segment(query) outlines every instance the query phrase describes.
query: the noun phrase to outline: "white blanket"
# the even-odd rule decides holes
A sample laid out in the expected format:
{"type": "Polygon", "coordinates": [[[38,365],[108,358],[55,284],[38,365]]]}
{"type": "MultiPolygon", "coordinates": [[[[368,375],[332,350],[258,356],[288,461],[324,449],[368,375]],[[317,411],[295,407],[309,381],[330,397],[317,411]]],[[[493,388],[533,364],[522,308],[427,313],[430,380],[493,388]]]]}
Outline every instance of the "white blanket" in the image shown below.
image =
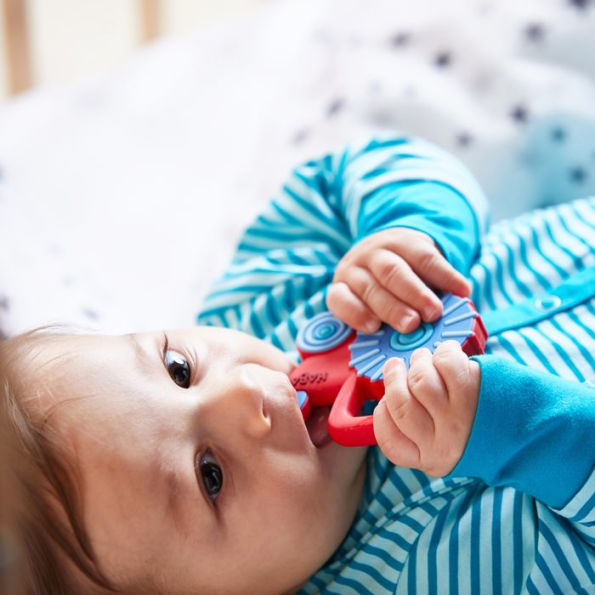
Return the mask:
{"type": "Polygon", "coordinates": [[[8,335],[39,324],[58,321],[118,332],[192,324],[202,296],[229,258],[242,228],[275,190],[293,164],[379,129],[395,129],[423,136],[454,152],[471,168],[489,194],[495,219],[539,206],[595,192],[595,8],[590,0],[417,0],[276,0],[254,14],[219,24],[188,38],[159,41],[116,70],[63,87],[25,95],[0,109],[0,321],[8,335]]]}

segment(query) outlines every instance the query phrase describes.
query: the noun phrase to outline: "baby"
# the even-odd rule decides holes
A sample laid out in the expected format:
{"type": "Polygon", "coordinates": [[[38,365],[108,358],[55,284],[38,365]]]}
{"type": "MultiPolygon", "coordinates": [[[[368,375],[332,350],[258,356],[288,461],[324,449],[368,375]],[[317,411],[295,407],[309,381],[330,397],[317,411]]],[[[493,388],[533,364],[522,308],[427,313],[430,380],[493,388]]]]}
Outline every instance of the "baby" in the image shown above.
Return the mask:
{"type": "Polygon", "coordinates": [[[21,515],[33,593],[259,593],[506,592],[587,591],[595,582],[593,487],[595,397],[587,381],[593,380],[593,292],[593,200],[535,213],[495,227],[479,246],[486,227],[485,201],[476,184],[460,164],[430,144],[402,137],[377,138],[297,168],[283,190],[243,236],[230,269],[207,298],[195,328],[120,336],[74,335],[37,330],[0,344],[5,408],[32,472],[22,477],[26,497],[21,515]],[[413,353],[408,370],[399,358],[389,360],[384,369],[385,396],[374,410],[374,431],[380,448],[344,448],[328,440],[314,423],[305,426],[288,376],[295,365],[294,339],[300,325],[326,307],[356,329],[373,333],[383,320],[404,333],[440,317],[443,308],[434,290],[470,295],[466,278],[472,263],[473,297],[492,333],[485,355],[469,359],[453,340],[440,344],[433,354],[422,348],[413,353]]]}

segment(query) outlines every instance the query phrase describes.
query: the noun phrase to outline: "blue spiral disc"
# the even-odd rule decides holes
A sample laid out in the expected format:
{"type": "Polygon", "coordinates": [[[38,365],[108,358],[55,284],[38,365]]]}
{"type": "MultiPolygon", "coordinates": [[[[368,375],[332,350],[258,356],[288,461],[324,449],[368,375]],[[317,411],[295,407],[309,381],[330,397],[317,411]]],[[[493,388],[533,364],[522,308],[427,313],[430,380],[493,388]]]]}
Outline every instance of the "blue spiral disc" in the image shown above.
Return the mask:
{"type": "Polygon", "coordinates": [[[305,326],[301,328],[297,335],[296,342],[297,346],[301,351],[309,353],[318,353],[330,350],[344,342],[350,335],[353,329],[328,312],[323,312],[310,319],[305,326]]]}
{"type": "Polygon", "coordinates": [[[354,341],[349,347],[353,356],[348,364],[357,371],[358,376],[365,376],[374,381],[379,380],[383,378],[382,370],[387,359],[394,357],[400,357],[408,370],[411,353],[419,347],[425,347],[433,352],[441,342],[450,339],[458,340],[461,345],[474,334],[473,327],[478,314],[473,308],[468,298],[464,298],[450,294],[446,294],[442,297],[443,309],[443,314],[441,318],[433,323],[422,322],[417,329],[409,333],[401,333],[385,324],[376,333],[368,334],[358,332],[354,341]]]}

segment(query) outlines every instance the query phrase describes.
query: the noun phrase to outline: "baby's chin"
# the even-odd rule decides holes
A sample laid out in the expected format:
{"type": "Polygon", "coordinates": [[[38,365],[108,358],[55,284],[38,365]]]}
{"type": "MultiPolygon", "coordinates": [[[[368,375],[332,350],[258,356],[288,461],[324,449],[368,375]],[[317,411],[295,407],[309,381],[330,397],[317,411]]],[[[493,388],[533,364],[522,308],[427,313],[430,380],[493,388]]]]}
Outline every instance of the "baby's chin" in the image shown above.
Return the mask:
{"type": "Polygon", "coordinates": [[[324,469],[330,471],[331,476],[336,476],[341,481],[355,480],[358,473],[363,464],[368,447],[348,447],[340,445],[334,441],[329,434],[328,423],[331,406],[313,407],[305,423],[309,438],[316,451],[324,469]]]}
{"type": "Polygon", "coordinates": [[[320,538],[327,546],[326,558],[320,564],[324,564],[333,554],[343,541],[347,535],[356,515],[362,496],[366,475],[366,447],[345,447],[332,442],[322,449],[320,455],[325,458],[324,466],[331,465],[333,477],[325,498],[326,513],[324,515],[324,531],[320,538]]]}

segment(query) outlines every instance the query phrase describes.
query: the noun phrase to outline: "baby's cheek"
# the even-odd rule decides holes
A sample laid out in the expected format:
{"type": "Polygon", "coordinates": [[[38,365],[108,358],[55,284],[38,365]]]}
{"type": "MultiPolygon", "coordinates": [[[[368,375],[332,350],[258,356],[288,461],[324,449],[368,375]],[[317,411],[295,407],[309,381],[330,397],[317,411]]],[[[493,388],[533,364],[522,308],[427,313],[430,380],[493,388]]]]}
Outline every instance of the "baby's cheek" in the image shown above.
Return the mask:
{"type": "Polygon", "coordinates": [[[312,470],[304,469],[300,472],[299,468],[291,471],[295,481],[288,482],[284,487],[275,504],[278,518],[285,524],[292,527],[296,534],[305,534],[316,535],[323,534],[325,530],[324,526],[331,522],[333,515],[337,515],[337,502],[339,498],[334,487],[326,485],[320,481],[320,477],[312,470]]]}

